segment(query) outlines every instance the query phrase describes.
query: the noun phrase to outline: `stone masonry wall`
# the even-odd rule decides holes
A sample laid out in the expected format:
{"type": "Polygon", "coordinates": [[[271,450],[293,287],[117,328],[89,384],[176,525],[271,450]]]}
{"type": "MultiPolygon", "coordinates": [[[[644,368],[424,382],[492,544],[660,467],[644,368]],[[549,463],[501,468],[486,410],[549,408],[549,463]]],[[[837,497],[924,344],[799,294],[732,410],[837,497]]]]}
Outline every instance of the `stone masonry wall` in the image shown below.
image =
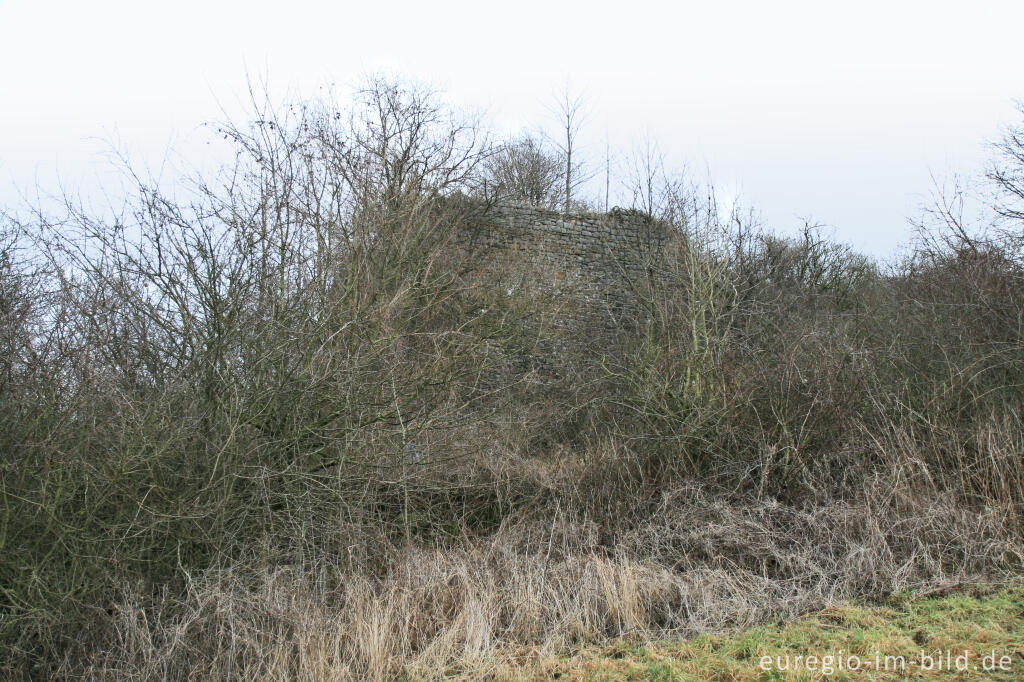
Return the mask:
{"type": "Polygon", "coordinates": [[[510,295],[526,288],[566,299],[564,323],[594,334],[618,325],[626,312],[634,311],[639,301],[635,293],[638,283],[662,270],[656,266],[670,235],[666,227],[643,214],[630,211],[613,211],[607,214],[565,215],[557,212],[519,204],[499,204],[482,208],[459,238],[460,246],[468,251],[477,267],[495,274],[510,295]]]}

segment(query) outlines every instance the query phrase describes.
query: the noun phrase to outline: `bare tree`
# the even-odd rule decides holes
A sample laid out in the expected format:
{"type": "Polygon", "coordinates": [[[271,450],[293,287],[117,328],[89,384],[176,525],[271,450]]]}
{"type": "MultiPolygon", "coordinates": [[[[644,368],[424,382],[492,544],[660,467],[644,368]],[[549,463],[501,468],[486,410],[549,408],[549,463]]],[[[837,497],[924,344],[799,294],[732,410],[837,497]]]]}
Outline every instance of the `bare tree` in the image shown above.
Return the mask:
{"type": "Polygon", "coordinates": [[[368,79],[355,93],[355,106],[350,110],[348,128],[339,128],[328,118],[320,127],[320,136],[329,144],[336,171],[364,205],[359,208],[377,225],[385,214],[393,214],[396,207],[403,206],[407,210],[418,210],[440,196],[469,187],[481,162],[486,158],[487,140],[478,120],[443,104],[437,93],[422,85],[376,76],[368,79]]]}
{"type": "Polygon", "coordinates": [[[606,137],[605,152],[605,181],[604,204],[604,211],[608,213],[609,207],[610,188],[611,176],[611,160],[610,145],[606,137]]]}
{"type": "MultiPolygon", "coordinates": [[[[1002,217],[1018,223],[1024,223],[1024,123],[1007,128],[1002,140],[994,144],[997,154],[987,173],[987,177],[994,183],[997,195],[996,210],[1002,217]]],[[[1017,106],[1018,112],[1024,115],[1024,101],[1018,101],[1017,106]]]]}
{"type": "Polygon", "coordinates": [[[12,389],[20,366],[24,364],[22,357],[30,345],[28,332],[29,320],[32,314],[32,296],[35,292],[28,290],[29,278],[20,270],[16,257],[20,230],[17,225],[8,222],[0,210],[0,401],[5,401],[12,389]]]}
{"type": "Polygon", "coordinates": [[[488,192],[496,198],[524,202],[536,206],[556,209],[563,201],[564,195],[562,187],[565,169],[558,153],[551,149],[541,140],[526,134],[501,146],[486,162],[486,180],[490,187],[488,192]]]}
{"type": "Polygon", "coordinates": [[[578,147],[577,143],[579,134],[586,117],[584,96],[579,93],[575,93],[566,85],[557,96],[551,109],[559,121],[559,136],[553,139],[562,157],[564,164],[564,213],[570,213],[574,190],[588,179],[584,166],[579,159],[578,147]]]}
{"type": "Polygon", "coordinates": [[[640,145],[634,148],[627,171],[627,191],[631,194],[632,207],[638,209],[654,217],[658,211],[661,197],[665,192],[667,182],[663,156],[656,142],[652,141],[649,135],[645,134],[640,145]]]}
{"type": "Polygon", "coordinates": [[[633,208],[685,232],[691,225],[697,212],[694,203],[698,188],[689,181],[685,166],[673,171],[666,169],[664,157],[657,143],[645,134],[625,162],[620,183],[633,208]]]}

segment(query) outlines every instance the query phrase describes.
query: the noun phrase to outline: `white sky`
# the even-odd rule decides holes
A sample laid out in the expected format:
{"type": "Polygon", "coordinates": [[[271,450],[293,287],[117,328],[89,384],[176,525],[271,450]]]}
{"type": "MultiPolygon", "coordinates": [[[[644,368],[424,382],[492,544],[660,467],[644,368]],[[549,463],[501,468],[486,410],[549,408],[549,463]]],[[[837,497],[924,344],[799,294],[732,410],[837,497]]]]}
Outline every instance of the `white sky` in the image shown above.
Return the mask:
{"type": "Polygon", "coordinates": [[[205,153],[199,123],[239,112],[247,73],[268,74],[272,88],[310,94],[321,84],[352,84],[361,74],[384,69],[437,83],[456,104],[485,108],[500,129],[515,130],[545,121],[545,102],[567,80],[587,93],[590,115],[584,141],[595,157],[603,156],[604,138],[625,149],[645,133],[656,139],[670,160],[712,177],[728,193],[738,192],[780,231],[791,231],[803,216],[834,227],[836,235],[862,249],[885,255],[910,238],[907,224],[931,186],[930,174],[978,173],[989,153],[983,143],[998,137],[1001,125],[1017,121],[1012,99],[1024,97],[1024,2],[1007,0],[814,2],[714,1],[664,3],[450,2],[196,2],[0,0],[0,206],[14,206],[20,193],[36,186],[56,191],[58,174],[67,188],[90,188],[107,165],[104,153],[114,138],[143,164],[157,165],[170,145],[187,158],[205,153]]]}

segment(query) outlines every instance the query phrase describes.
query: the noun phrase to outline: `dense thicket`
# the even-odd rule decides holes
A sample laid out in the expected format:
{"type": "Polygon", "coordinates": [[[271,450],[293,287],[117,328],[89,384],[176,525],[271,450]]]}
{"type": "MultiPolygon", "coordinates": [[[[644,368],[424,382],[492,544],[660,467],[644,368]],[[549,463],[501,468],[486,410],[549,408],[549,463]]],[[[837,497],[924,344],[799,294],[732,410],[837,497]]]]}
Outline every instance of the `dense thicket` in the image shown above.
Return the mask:
{"type": "Polygon", "coordinates": [[[880,265],[807,228],[799,238],[775,237],[695,188],[649,176],[644,207],[676,234],[658,277],[623,284],[636,299],[636,314],[610,342],[568,337],[552,345],[561,305],[538,291],[517,296],[480,284],[457,239],[476,207],[496,194],[558,206],[558,160],[533,140],[493,147],[476,123],[459,118],[426,91],[375,80],[343,112],[322,104],[257,109],[252,124],[220,128],[237,163],[170,196],[140,178],[116,215],[91,213],[69,199],[63,216],[5,217],[0,289],[0,669],[5,676],[133,677],[316,676],[313,648],[330,676],[429,676],[516,644],[561,646],[589,638],[712,627],[789,612],[834,598],[958,580],[997,579],[1019,567],[1021,551],[1024,269],[1012,193],[1019,185],[1020,136],[1008,135],[993,176],[1003,191],[1001,231],[976,235],[949,213],[898,265],[880,265]],[[550,347],[571,348],[540,371],[533,359],[550,347]]]}

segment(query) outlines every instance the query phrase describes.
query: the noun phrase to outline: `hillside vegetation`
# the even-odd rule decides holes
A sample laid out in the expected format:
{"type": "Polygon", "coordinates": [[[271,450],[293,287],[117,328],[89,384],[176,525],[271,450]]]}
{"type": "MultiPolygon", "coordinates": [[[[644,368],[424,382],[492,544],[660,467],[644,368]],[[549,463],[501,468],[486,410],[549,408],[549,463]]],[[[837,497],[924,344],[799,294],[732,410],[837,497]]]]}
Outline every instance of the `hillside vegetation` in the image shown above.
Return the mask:
{"type": "Polygon", "coordinates": [[[382,679],[468,677],[617,640],[630,646],[790,618],[851,598],[879,599],[907,590],[1008,582],[1020,573],[1024,549],[1024,252],[1021,248],[1024,142],[1011,131],[998,149],[990,177],[997,222],[984,232],[963,223],[956,193],[925,216],[915,247],[897,262],[878,264],[809,227],[798,237],[776,236],[741,211],[719,208],[713,192],[657,170],[624,182],[635,205],[674,233],[657,276],[623,283],[637,305],[605,339],[585,338],[556,323],[568,303],[539,288],[512,292],[485,284],[458,239],[480,205],[505,200],[590,211],[571,164],[533,138],[497,144],[433,95],[415,87],[375,79],[345,109],[313,101],[275,110],[257,99],[251,122],[216,128],[236,163],[170,192],[127,169],[130,191],[103,211],[67,198],[64,211],[11,212],[4,218],[0,286],[0,676],[10,679],[382,679]]]}

